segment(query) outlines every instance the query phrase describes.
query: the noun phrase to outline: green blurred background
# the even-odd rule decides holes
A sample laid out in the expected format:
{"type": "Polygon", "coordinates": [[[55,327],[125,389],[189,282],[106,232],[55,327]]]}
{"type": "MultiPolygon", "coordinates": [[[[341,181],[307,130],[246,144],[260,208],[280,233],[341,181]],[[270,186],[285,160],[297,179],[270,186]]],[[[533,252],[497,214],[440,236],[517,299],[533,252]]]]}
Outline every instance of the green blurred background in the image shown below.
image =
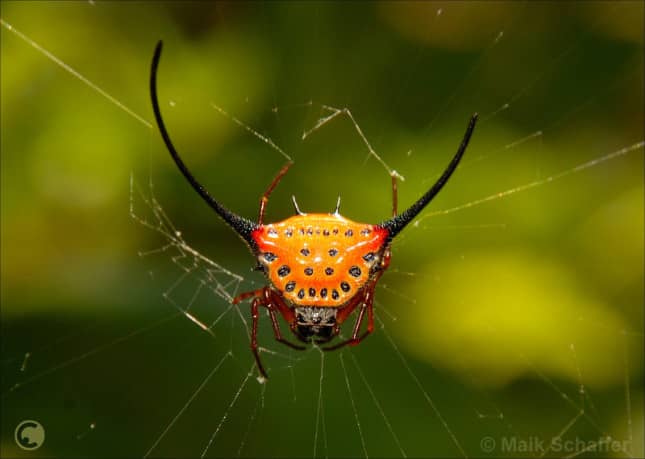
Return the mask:
{"type": "Polygon", "coordinates": [[[643,17],[642,2],[439,2],[435,3],[299,2],[281,3],[1,2],[2,18],[142,118],[136,118],[66,71],[5,26],[1,28],[2,318],[2,451],[6,456],[143,456],[152,446],[151,456],[199,456],[207,447],[206,456],[541,456],[542,450],[502,450],[502,439],[581,440],[583,447],[545,455],[643,457],[643,145],[643,17]],[[378,331],[358,347],[322,356],[316,349],[300,354],[275,345],[267,319],[259,334],[271,378],[266,386],[247,376],[252,363],[245,326],[249,308],[230,309],[225,296],[264,285],[244,245],[206,207],[178,174],[153,127],[147,84],[151,54],[158,39],[166,42],[159,73],[160,96],[167,124],[188,165],[217,198],[244,216],[256,216],[259,196],[285,159],[211,106],[215,104],[277,142],[296,162],[269,202],[268,220],[291,216],[290,194],[295,194],[303,211],[331,211],[340,193],[344,216],[376,223],[389,215],[390,181],[385,169],[371,158],[346,119],[336,119],[303,142],[301,134],[327,113],[320,106],[349,107],[376,151],[406,179],[400,185],[400,206],[409,204],[432,183],[457,148],[470,113],[479,112],[482,118],[461,168],[419,220],[395,241],[391,268],[377,290],[378,331]],[[158,219],[144,198],[151,192],[189,245],[241,279],[183,257],[166,236],[147,229],[130,218],[130,177],[143,192],[131,200],[136,214],[154,224],[158,219]],[[23,419],[36,419],[46,428],[46,445],[34,452],[20,451],[13,442],[14,427],[23,419]],[[623,450],[594,452],[593,445],[610,434],[623,450]],[[446,213],[440,213],[520,186],[517,193],[446,213]],[[192,315],[213,326],[211,336],[179,312],[189,306],[192,315]],[[576,167],[598,158],[607,160],[578,172],[576,167]],[[497,443],[487,451],[487,436],[497,443]],[[607,156],[626,147],[625,155],[607,156]]]}

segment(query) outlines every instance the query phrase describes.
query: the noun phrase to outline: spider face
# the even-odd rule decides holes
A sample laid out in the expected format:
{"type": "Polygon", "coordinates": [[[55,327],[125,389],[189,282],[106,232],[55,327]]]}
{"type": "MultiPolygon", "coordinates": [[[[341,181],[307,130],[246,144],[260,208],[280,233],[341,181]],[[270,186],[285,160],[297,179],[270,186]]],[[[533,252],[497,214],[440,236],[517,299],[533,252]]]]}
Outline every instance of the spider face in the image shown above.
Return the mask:
{"type": "Polygon", "coordinates": [[[306,307],[295,307],[295,314],[296,321],[293,327],[294,334],[303,342],[310,342],[313,337],[319,338],[315,341],[321,343],[329,341],[337,335],[339,330],[337,326],[337,308],[308,306],[306,307]]]}
{"type": "Polygon", "coordinates": [[[171,140],[162,118],[156,91],[156,77],[162,46],[159,41],[152,61],[150,83],[151,100],[156,121],[165,144],[177,167],[198,194],[248,245],[268,279],[270,285],[257,290],[240,294],[233,300],[234,304],[250,298],[252,322],[251,347],[260,375],[267,377],[259,356],[257,334],[260,306],[268,310],[276,340],[295,349],[305,349],[282,337],[277,314],[282,316],[298,339],[305,342],[325,343],[339,334],[341,324],[356,310],[357,316],[351,337],[322,350],[334,350],[346,345],[356,345],[374,330],[373,300],[377,282],[390,263],[390,243],[400,231],[415,218],[444,186],[457,167],[465,151],[477,121],[477,113],[472,116],[460,146],[446,169],[434,185],[404,212],[397,214],[396,176],[392,175],[393,217],[376,225],[354,222],[343,217],[336,211],[331,214],[304,214],[296,207],[297,215],[277,223],[263,224],[264,210],[270,194],[293,163],[290,162],[281,169],[261,199],[258,221],[249,220],[230,211],[214,198],[195,178],[183,162],[171,140]],[[367,314],[367,328],[361,334],[361,326],[367,314]]]}

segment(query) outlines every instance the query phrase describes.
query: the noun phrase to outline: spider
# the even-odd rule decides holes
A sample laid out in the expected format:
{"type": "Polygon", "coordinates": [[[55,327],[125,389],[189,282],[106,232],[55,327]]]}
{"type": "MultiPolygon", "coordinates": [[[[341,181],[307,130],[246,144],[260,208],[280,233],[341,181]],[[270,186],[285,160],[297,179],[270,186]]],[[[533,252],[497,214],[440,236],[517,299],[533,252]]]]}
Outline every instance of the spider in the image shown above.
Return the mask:
{"type": "Polygon", "coordinates": [[[396,177],[392,177],[393,203],[393,217],[376,225],[356,222],[343,217],[339,212],[339,201],[333,214],[303,213],[293,198],[296,215],[275,223],[264,223],[265,209],[270,195],[293,163],[289,162],[280,170],[260,199],[258,222],[253,221],[238,215],[226,208],[201,185],[187,168],[173,144],[163,121],[157,97],[156,78],[162,47],[160,40],[156,47],[151,65],[150,88],[153,111],[162,138],[175,164],[193,188],[204,200],[246,243],[257,262],[257,268],[265,274],[269,284],[260,289],[240,294],[232,300],[234,305],[251,298],[252,327],[250,345],[259,372],[264,379],[268,377],[259,356],[257,335],[260,307],[267,308],[276,340],[294,349],[304,350],[305,346],[295,344],[283,337],[278,319],[278,312],[288,324],[291,331],[302,343],[326,344],[340,333],[340,327],[354,311],[358,310],[351,337],[334,345],[321,347],[325,350],[335,350],[347,345],[357,345],[374,330],[373,302],[376,284],[390,263],[392,240],[416,217],[444,186],[457,167],[467,147],[477,120],[477,114],[472,115],[458,150],[436,183],[403,213],[397,214],[397,198],[396,177]],[[360,332],[367,314],[367,329],[360,332]]]}

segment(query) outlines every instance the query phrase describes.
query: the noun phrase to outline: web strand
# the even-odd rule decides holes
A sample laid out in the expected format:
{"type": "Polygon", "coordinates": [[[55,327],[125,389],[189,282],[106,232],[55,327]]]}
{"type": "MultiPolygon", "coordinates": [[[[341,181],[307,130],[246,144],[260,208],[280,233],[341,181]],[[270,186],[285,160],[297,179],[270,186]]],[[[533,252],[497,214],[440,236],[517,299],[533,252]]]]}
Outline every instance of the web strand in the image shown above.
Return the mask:
{"type": "MultiPolygon", "coordinates": [[[[438,409],[432,398],[425,389],[420,381],[409,365],[406,358],[403,355],[394,341],[386,331],[384,327],[381,328],[383,334],[388,342],[403,365],[406,371],[422,394],[425,400],[446,431],[453,443],[459,451],[462,457],[467,458],[468,456],[452,430],[438,409]]],[[[379,320],[382,326],[384,324],[379,320]]]]}
{"type": "Polygon", "coordinates": [[[217,105],[211,101],[211,106],[215,109],[221,114],[229,119],[266,144],[283,156],[287,161],[292,162],[292,158],[282,149],[270,138],[263,135],[243,122],[237,118],[231,115],[217,105]]]}
{"type": "Polygon", "coordinates": [[[227,359],[231,357],[233,353],[228,352],[214,367],[206,377],[194,391],[186,402],[171,420],[160,434],[147,452],[142,456],[145,458],[149,457],[166,435],[172,428],[178,420],[184,413],[194,400],[217,372],[227,359]]]}
{"type": "Polygon", "coordinates": [[[364,144],[367,148],[370,156],[374,157],[385,169],[391,177],[404,181],[406,179],[395,170],[391,168],[373,148],[367,139],[362,130],[354,118],[351,112],[348,108],[344,108],[340,109],[325,105],[323,105],[322,109],[332,113],[319,119],[314,126],[302,134],[302,140],[306,140],[309,136],[339,116],[345,115],[350,121],[364,144]]]}
{"type": "Polygon", "coordinates": [[[175,313],[152,323],[142,328],[137,329],[117,338],[83,353],[48,368],[20,382],[15,384],[2,394],[2,398],[4,398],[13,392],[24,387],[29,384],[39,380],[44,377],[63,369],[78,363],[90,357],[100,353],[117,345],[156,328],[178,317],[179,313],[175,313]]]}
{"type": "Polygon", "coordinates": [[[234,396],[231,402],[224,413],[217,427],[210,438],[206,446],[199,457],[204,458],[211,447],[214,441],[228,417],[231,410],[236,403],[239,397],[251,376],[253,375],[254,366],[251,366],[245,377],[242,382],[234,396]]]}
{"type": "Polygon", "coordinates": [[[586,162],[557,174],[516,187],[479,199],[474,200],[458,206],[442,210],[426,212],[424,215],[416,220],[415,227],[423,220],[436,216],[449,214],[499,199],[507,197],[511,195],[544,185],[596,166],[607,161],[612,160],[632,152],[643,148],[645,141],[638,142],[605,155],[586,162]]]}
{"type": "Polygon", "coordinates": [[[25,35],[10,24],[0,18],[0,25],[27,43],[36,50],[92,89],[108,100],[113,104],[134,118],[148,128],[152,129],[152,124],[136,113],[114,97],[88,79],[80,73],[64,62],[40,45],[25,35]]]}
{"type": "Polygon", "coordinates": [[[357,410],[349,379],[345,365],[343,355],[343,351],[339,355],[340,360],[343,371],[346,386],[351,403],[352,409],[354,416],[355,422],[360,439],[363,452],[365,458],[369,457],[366,446],[365,440],[357,410]]]}
{"type": "Polygon", "coordinates": [[[324,365],[324,353],[319,349],[320,357],[320,372],[318,392],[318,400],[314,433],[313,458],[319,457],[317,455],[318,437],[321,424],[322,424],[323,435],[323,439],[325,450],[325,457],[327,457],[327,442],[325,430],[323,398],[324,365]]]}
{"type": "MultiPolygon", "coordinates": [[[[400,452],[402,457],[406,458],[407,455],[400,442],[384,410],[362,370],[356,358],[353,353],[349,353],[363,383],[367,389],[374,404],[382,418],[387,429],[391,435],[396,445],[400,452]]],[[[342,353],[341,358],[342,360],[342,353]]]]}

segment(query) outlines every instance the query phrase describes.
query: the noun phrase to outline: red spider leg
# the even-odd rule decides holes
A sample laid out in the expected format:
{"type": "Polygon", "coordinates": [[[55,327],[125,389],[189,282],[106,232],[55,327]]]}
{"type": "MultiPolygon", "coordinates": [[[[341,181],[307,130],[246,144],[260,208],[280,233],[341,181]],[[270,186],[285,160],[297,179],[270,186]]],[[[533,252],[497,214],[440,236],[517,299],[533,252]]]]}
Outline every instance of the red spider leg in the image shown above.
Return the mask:
{"type": "Polygon", "coordinates": [[[252,302],[251,307],[252,324],[251,347],[252,352],[255,358],[257,367],[259,372],[264,378],[268,378],[263,366],[258,352],[257,337],[257,330],[258,326],[259,312],[258,308],[261,303],[261,298],[255,297],[252,302]]]}
{"type": "Polygon", "coordinates": [[[360,296],[357,301],[343,308],[343,310],[339,311],[339,315],[347,316],[360,304],[362,305],[354,326],[351,338],[350,338],[335,345],[321,348],[324,350],[329,351],[336,350],[347,345],[357,345],[366,337],[371,334],[374,328],[373,309],[373,293],[376,282],[373,282],[367,289],[364,295],[360,296]],[[364,318],[366,311],[368,315],[368,324],[367,329],[360,337],[359,334],[364,318]],[[350,311],[348,313],[344,313],[345,308],[350,311]]]}
{"type": "Polygon", "coordinates": [[[273,329],[276,340],[296,350],[302,350],[306,349],[305,346],[295,344],[289,341],[282,336],[278,321],[275,314],[276,310],[279,312],[287,323],[291,324],[295,323],[295,315],[292,309],[288,307],[280,296],[269,288],[265,288],[264,293],[266,306],[269,311],[273,329]]]}
{"type": "Polygon", "coordinates": [[[292,165],[295,164],[291,161],[289,161],[281,168],[269,186],[260,199],[260,203],[258,220],[258,224],[262,226],[264,217],[266,204],[267,204],[270,196],[276,187],[292,165]]]}
{"type": "Polygon", "coordinates": [[[356,308],[358,306],[362,303],[365,295],[358,295],[353,298],[350,302],[343,307],[338,310],[336,319],[337,327],[344,323],[347,318],[351,315],[356,308]]]}
{"type": "Polygon", "coordinates": [[[394,217],[398,215],[398,197],[397,176],[394,174],[391,175],[392,185],[392,212],[394,217]]]}
{"type": "Polygon", "coordinates": [[[340,310],[337,315],[337,323],[340,324],[350,315],[360,303],[362,306],[355,323],[351,338],[332,346],[321,348],[326,351],[336,350],[347,345],[355,346],[374,331],[374,315],[373,308],[374,292],[377,284],[382,274],[389,266],[391,254],[389,248],[385,250],[381,264],[381,269],[375,276],[371,283],[367,286],[363,295],[358,297],[356,301],[349,304],[340,310]],[[367,330],[360,336],[358,336],[364,317],[366,311],[368,315],[368,321],[367,330]]]}
{"type": "Polygon", "coordinates": [[[304,346],[297,345],[285,339],[282,334],[280,328],[276,315],[276,310],[290,323],[295,320],[293,312],[282,300],[282,299],[267,287],[254,291],[241,294],[233,300],[234,304],[247,298],[254,297],[251,306],[252,327],[251,336],[251,349],[255,359],[258,370],[263,377],[268,379],[268,376],[261,362],[258,350],[257,338],[257,334],[259,319],[259,307],[262,306],[266,307],[270,316],[275,339],[279,342],[297,350],[305,350],[304,346]]]}
{"type": "Polygon", "coordinates": [[[263,287],[263,288],[256,290],[252,291],[244,292],[238,295],[232,300],[232,304],[237,304],[249,298],[254,297],[262,297],[266,288],[267,287],[263,287]]]}
{"type": "MultiPolygon", "coordinates": [[[[277,295],[268,287],[264,287],[253,291],[244,292],[235,297],[232,301],[232,304],[237,304],[249,298],[258,298],[262,300],[260,305],[268,308],[270,312],[276,309],[280,312],[284,319],[289,323],[295,322],[295,316],[293,312],[284,302],[281,297],[277,295]]],[[[299,349],[301,347],[291,343],[287,343],[292,347],[299,349]]],[[[272,314],[272,321],[274,317],[272,314]]],[[[274,325],[274,331],[276,328],[274,325]]]]}

